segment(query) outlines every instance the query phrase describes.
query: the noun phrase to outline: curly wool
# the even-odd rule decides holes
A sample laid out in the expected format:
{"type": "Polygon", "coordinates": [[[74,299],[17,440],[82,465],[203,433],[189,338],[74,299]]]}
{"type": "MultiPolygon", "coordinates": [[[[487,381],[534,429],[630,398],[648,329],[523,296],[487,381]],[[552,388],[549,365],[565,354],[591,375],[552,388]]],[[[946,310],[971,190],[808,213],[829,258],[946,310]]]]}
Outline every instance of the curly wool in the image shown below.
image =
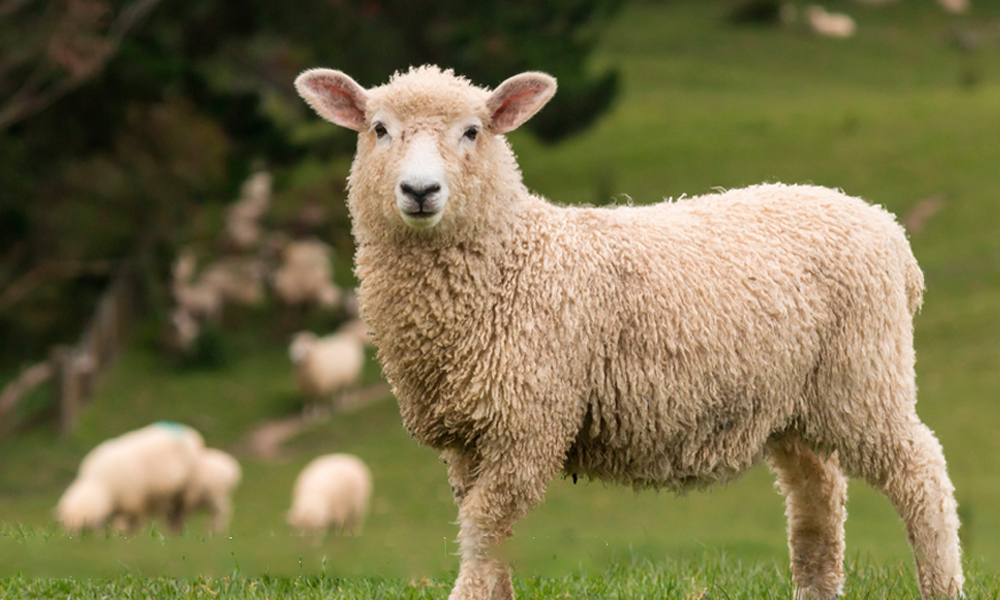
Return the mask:
{"type": "Polygon", "coordinates": [[[459,511],[462,565],[451,600],[513,597],[509,574],[492,552],[510,534],[513,523],[541,501],[549,480],[560,471],[633,485],[687,489],[729,480],[768,457],[787,497],[793,578],[799,598],[833,598],[843,583],[844,474],[862,477],[886,494],[908,526],[923,596],[961,594],[962,580],[954,497],[939,443],[917,417],[912,320],[921,303],[924,280],[901,227],[887,211],[834,190],[812,186],[762,185],[644,207],[590,208],[560,207],[527,192],[505,133],[529,118],[554,93],[555,81],[541,73],[515,76],[490,93],[433,66],[398,74],[386,85],[365,91],[341,73],[320,70],[304,73],[297,82],[301,94],[327,119],[360,132],[349,184],[361,307],[408,430],[420,441],[443,452],[459,511]],[[400,214],[401,206],[417,206],[399,173],[416,161],[434,165],[419,185],[435,184],[434,220],[429,229],[400,214]],[[468,141],[463,132],[482,122],[482,133],[468,141]],[[426,159],[412,148],[438,154],[426,159]]]}

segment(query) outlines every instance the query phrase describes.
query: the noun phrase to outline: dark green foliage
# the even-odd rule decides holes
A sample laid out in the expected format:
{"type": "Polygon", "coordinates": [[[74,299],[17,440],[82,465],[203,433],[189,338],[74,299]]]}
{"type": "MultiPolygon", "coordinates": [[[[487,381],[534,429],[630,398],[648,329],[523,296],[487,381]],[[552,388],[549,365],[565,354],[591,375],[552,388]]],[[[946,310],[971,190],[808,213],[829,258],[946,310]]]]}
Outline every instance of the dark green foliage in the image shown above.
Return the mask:
{"type": "MultiPolygon", "coordinates": [[[[563,91],[533,127],[542,139],[553,142],[586,127],[608,108],[618,88],[615,71],[591,75],[586,65],[600,28],[623,0],[519,0],[511,2],[312,0],[297,2],[202,0],[162,1],[118,37],[124,18],[141,0],[70,0],[50,6],[40,0],[27,0],[0,14],[0,339],[13,340],[17,349],[0,346],[0,367],[25,355],[38,356],[51,344],[77,334],[91,305],[72,293],[74,281],[96,261],[130,257],[149,248],[175,249],[181,243],[211,245],[216,234],[199,225],[204,216],[235,198],[240,183],[254,165],[265,165],[283,182],[283,170],[308,157],[324,161],[353,153],[353,136],[332,126],[317,134],[303,134],[316,120],[293,93],[292,80],[305,67],[326,66],[342,69],[368,86],[384,82],[394,71],[430,61],[451,68],[487,86],[526,69],[546,70],[559,78],[563,91]],[[27,293],[5,298],[4,287],[28,281],[27,293]],[[22,91],[37,87],[27,110],[17,113],[22,91]],[[44,102],[44,92],[65,85],[65,91],[44,102]],[[25,277],[43,266],[42,277],[25,277]]],[[[166,279],[171,252],[155,253],[166,260],[143,263],[152,279],[166,279]]],[[[324,237],[339,238],[339,225],[333,223],[324,237]]],[[[162,293],[150,301],[164,303],[169,299],[162,293]]]]}

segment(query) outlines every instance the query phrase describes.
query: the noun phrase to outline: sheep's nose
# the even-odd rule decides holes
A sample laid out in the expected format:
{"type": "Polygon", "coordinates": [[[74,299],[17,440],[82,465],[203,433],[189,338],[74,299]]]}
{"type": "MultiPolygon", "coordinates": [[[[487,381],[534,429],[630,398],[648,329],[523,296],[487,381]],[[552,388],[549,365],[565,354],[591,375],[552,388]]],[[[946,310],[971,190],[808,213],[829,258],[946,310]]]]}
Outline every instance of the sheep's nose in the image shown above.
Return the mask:
{"type": "Polygon", "coordinates": [[[426,199],[433,194],[440,191],[442,187],[437,183],[432,183],[424,185],[413,185],[404,182],[399,185],[403,193],[411,198],[415,201],[422,207],[426,199]]]}

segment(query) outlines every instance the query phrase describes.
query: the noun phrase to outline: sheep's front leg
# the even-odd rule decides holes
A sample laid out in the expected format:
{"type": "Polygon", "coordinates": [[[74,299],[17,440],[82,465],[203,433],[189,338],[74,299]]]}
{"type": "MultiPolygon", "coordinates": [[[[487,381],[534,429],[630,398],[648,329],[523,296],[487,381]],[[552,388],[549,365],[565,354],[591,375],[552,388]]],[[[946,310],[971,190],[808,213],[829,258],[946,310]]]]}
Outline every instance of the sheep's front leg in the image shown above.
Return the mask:
{"type": "Polygon", "coordinates": [[[441,459],[448,467],[449,482],[456,505],[461,506],[462,501],[468,494],[474,481],[479,461],[472,452],[449,449],[442,452],[441,459]]]}
{"type": "Polygon", "coordinates": [[[459,510],[458,520],[460,527],[458,539],[460,546],[461,563],[459,575],[449,600],[513,600],[513,592],[510,574],[506,566],[494,554],[497,547],[513,534],[513,523],[528,510],[525,491],[509,485],[491,475],[479,478],[470,488],[466,488],[465,496],[461,498],[456,494],[459,510]]]}
{"type": "Polygon", "coordinates": [[[497,547],[512,535],[514,523],[542,501],[548,482],[560,466],[556,452],[532,452],[531,444],[502,445],[509,450],[501,456],[489,457],[451,456],[449,464],[450,477],[459,507],[458,521],[460,528],[458,539],[460,547],[461,563],[459,575],[449,600],[513,600],[514,596],[509,569],[495,554],[497,547]]]}

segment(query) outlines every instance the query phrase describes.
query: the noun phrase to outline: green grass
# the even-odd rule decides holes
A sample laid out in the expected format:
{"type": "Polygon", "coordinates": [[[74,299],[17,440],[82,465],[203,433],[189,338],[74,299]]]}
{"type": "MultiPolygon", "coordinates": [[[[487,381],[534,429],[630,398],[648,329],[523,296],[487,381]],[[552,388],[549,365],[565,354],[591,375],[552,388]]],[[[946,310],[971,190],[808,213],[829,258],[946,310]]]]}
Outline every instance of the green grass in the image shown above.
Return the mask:
{"type": "MultiPolygon", "coordinates": [[[[928,196],[944,197],[943,207],[910,241],[927,277],[926,305],[916,321],[920,414],[942,440],[961,507],[965,552],[982,587],[969,597],[996,597],[1000,558],[1000,435],[1000,167],[1000,35],[1000,5],[977,2],[970,17],[945,17],[932,2],[900,2],[878,10],[842,3],[859,21],[858,37],[850,40],[815,39],[799,29],[737,28],[721,20],[731,2],[631,3],[609,31],[593,63],[622,69],[624,90],[610,114],[593,128],[557,147],[545,147],[520,131],[511,136],[529,186],[559,203],[646,202],[766,181],[810,182],[842,188],[903,215],[928,196]],[[978,30],[984,43],[978,53],[962,53],[947,42],[954,26],[978,30]]],[[[245,597],[446,597],[450,572],[456,568],[454,512],[443,464],[407,436],[391,399],[312,427],[291,442],[287,458],[267,463],[248,456],[239,443],[258,421],[294,412],[298,402],[282,339],[262,318],[226,335],[228,361],[223,371],[178,370],[147,345],[136,344],[101,383],[75,434],[61,439],[45,428],[0,443],[0,574],[0,596],[45,597],[44,586],[91,585],[86,580],[31,579],[100,577],[78,597],[96,597],[115,584],[142,598],[144,586],[157,586],[159,597],[209,597],[202,589],[245,597]],[[86,450],[106,438],[158,419],[188,422],[203,431],[209,444],[233,450],[245,466],[231,536],[204,539],[201,520],[180,537],[161,536],[155,528],[129,538],[100,535],[71,538],[51,526],[50,512],[86,450]],[[295,473],[317,453],[351,451],[368,461],[376,478],[373,511],[362,537],[307,538],[291,534],[283,522],[295,473]],[[426,576],[433,585],[421,587],[409,584],[426,576]]],[[[553,481],[545,503],[520,523],[505,551],[517,567],[519,597],[698,597],[694,581],[704,581],[705,597],[789,597],[783,506],[767,470],[759,467],[728,487],[682,497],[562,480],[553,481]]],[[[851,597],[915,596],[910,553],[902,527],[885,498],[852,481],[848,505],[847,554],[866,558],[852,570],[851,597]]],[[[365,377],[378,380],[374,363],[365,377]]]]}
{"type": "MultiPolygon", "coordinates": [[[[290,577],[247,577],[235,568],[225,576],[210,578],[145,577],[132,574],[107,579],[29,578],[18,576],[0,580],[0,593],[3,597],[20,600],[62,597],[86,600],[108,598],[149,598],[157,600],[189,599],[215,599],[268,600],[272,598],[321,600],[392,599],[430,600],[447,598],[452,582],[451,578],[388,579],[384,578],[341,578],[326,574],[290,577]]],[[[597,574],[576,572],[558,577],[514,577],[515,596],[521,600],[563,598],[606,600],[645,598],[652,600],[685,600],[715,598],[755,600],[786,599],[792,596],[792,585],[783,567],[763,562],[747,563],[726,555],[711,554],[692,561],[674,561],[658,564],[637,560],[617,562],[597,574]]],[[[848,562],[844,600],[880,598],[915,598],[919,595],[913,578],[895,568],[877,566],[866,560],[848,562]]],[[[966,591],[969,598],[995,598],[1000,592],[1000,579],[973,568],[969,570],[966,591]]]]}

